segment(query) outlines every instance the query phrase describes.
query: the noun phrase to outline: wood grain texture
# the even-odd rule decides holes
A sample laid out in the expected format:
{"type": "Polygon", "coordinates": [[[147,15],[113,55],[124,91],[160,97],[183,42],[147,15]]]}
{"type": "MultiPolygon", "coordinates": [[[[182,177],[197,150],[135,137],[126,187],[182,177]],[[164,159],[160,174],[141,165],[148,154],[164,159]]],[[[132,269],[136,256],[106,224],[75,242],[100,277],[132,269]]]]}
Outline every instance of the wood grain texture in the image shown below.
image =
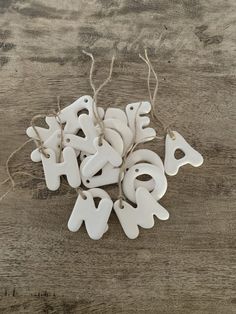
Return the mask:
{"type": "MultiPolygon", "coordinates": [[[[161,203],[170,211],[170,220],[165,222],[157,221],[153,229],[141,231],[139,239],[132,241],[126,238],[114,214],[111,218],[109,231],[100,242],[89,239],[84,229],[75,234],[70,233],[65,226],[76,196],[68,188],[56,193],[48,192],[43,182],[23,177],[17,179],[17,188],[0,203],[0,313],[182,313],[212,313],[227,314],[236,313],[236,227],[235,123],[236,113],[235,99],[236,93],[235,63],[236,57],[236,0],[139,0],[68,0],[2,0],[0,4],[0,135],[0,180],[6,179],[5,162],[9,154],[26,139],[25,130],[34,114],[47,112],[56,108],[56,96],[61,95],[63,107],[69,104],[81,95],[91,94],[88,78],[90,63],[88,58],[82,54],[82,48],[92,51],[96,58],[96,76],[98,81],[106,76],[113,51],[117,54],[112,82],[99,95],[99,105],[123,107],[128,103],[148,99],[146,84],[146,67],[138,57],[138,53],[143,51],[143,47],[148,47],[160,80],[158,99],[159,113],[162,118],[171,122],[186,139],[204,155],[205,163],[201,168],[184,167],[177,176],[168,178],[169,188],[161,203]],[[158,37],[164,28],[162,46],[158,48],[158,37]]],[[[11,162],[12,170],[20,169],[40,175],[41,167],[30,162],[29,154],[34,145],[29,145],[11,162]]],[[[154,142],[147,145],[163,157],[163,142],[154,142]]],[[[117,188],[109,187],[109,192],[115,200],[117,188]]],[[[7,185],[1,187],[1,194],[7,190],[7,185]]]]}

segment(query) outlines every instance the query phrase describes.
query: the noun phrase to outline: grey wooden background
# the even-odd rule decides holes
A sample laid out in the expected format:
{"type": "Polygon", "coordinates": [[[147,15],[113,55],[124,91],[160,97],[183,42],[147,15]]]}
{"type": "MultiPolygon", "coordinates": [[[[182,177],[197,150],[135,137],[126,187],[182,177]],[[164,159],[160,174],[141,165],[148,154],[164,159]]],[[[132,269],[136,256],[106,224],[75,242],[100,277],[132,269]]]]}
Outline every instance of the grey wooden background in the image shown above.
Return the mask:
{"type": "MultiPolygon", "coordinates": [[[[25,131],[33,115],[47,112],[56,108],[56,95],[62,96],[62,106],[66,106],[80,96],[91,93],[88,78],[90,63],[88,58],[82,54],[82,48],[92,52],[97,59],[96,70],[97,83],[107,75],[111,55],[114,51],[117,55],[112,81],[99,95],[99,105],[123,107],[128,103],[148,99],[146,84],[146,68],[137,55],[147,47],[159,76],[158,110],[160,117],[171,123],[195,147],[204,155],[205,163],[201,168],[183,167],[177,176],[169,178],[169,188],[161,202],[170,212],[170,220],[165,222],[157,221],[153,229],[141,230],[139,239],[132,241],[126,238],[114,214],[111,218],[109,231],[100,242],[89,239],[84,229],[75,234],[70,233],[66,226],[76,195],[65,187],[56,193],[48,192],[43,182],[25,177],[17,177],[17,188],[0,203],[0,313],[200,313],[214,313],[225,314],[236,313],[236,284],[235,225],[236,221],[235,164],[235,105],[236,83],[235,73],[236,47],[236,2],[232,0],[143,0],[139,1],[131,0],[37,0],[1,0],[0,6],[0,180],[6,179],[5,162],[9,154],[27,139],[25,131]],[[158,47],[158,37],[164,29],[162,45],[158,47]]],[[[31,162],[29,156],[34,145],[30,144],[11,162],[11,171],[24,170],[36,174],[41,174],[41,166],[31,162]]],[[[147,145],[163,157],[164,143],[154,142],[147,145]]],[[[114,199],[117,194],[117,187],[108,187],[114,199]]],[[[1,187],[1,193],[5,192],[9,186],[5,185],[1,187]]],[[[162,135],[162,130],[157,126],[158,133],[162,135]]]]}

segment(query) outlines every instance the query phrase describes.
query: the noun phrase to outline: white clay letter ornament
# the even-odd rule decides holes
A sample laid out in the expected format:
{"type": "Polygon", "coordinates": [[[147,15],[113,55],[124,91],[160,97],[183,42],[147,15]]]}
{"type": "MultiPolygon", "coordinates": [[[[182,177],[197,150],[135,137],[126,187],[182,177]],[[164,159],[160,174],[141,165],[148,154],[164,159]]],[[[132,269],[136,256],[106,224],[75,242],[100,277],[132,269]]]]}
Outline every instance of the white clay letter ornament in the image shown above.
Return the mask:
{"type": "Polygon", "coordinates": [[[151,194],[154,198],[154,199],[158,200],[163,197],[167,189],[167,181],[164,172],[160,168],[150,164],[145,163],[141,163],[133,166],[127,171],[124,177],[123,182],[123,190],[125,195],[131,202],[136,203],[136,194],[135,192],[138,187],[135,181],[136,177],[140,176],[141,175],[146,174],[150,176],[154,179],[155,183],[154,188],[151,194]]]}
{"type": "Polygon", "coordinates": [[[49,190],[56,191],[60,186],[60,175],[66,175],[68,182],[71,187],[75,188],[80,186],[81,182],[80,174],[75,151],[70,147],[66,147],[62,152],[64,162],[57,163],[56,156],[55,152],[51,149],[46,149],[45,152],[48,156],[41,155],[45,178],[46,184],[49,190]]]}
{"type": "Polygon", "coordinates": [[[142,115],[149,113],[151,109],[151,105],[149,102],[145,101],[146,102],[134,103],[130,104],[126,106],[126,112],[129,126],[134,134],[135,134],[135,143],[137,143],[149,141],[155,137],[156,135],[156,131],[152,128],[146,126],[148,126],[150,122],[150,118],[142,115]]]}
{"type": "MultiPolygon", "coordinates": [[[[178,132],[172,131],[173,135],[168,133],[165,140],[165,158],[164,163],[156,153],[147,149],[137,149],[137,145],[157,138],[155,129],[150,126],[149,112],[158,119],[154,112],[157,97],[158,85],[158,78],[145,50],[145,57],[139,56],[148,66],[149,75],[147,79],[148,93],[151,101],[143,101],[127,104],[125,108],[110,108],[104,109],[96,105],[98,98],[98,92],[110,81],[113,67],[114,57],[112,59],[108,78],[96,89],[93,80],[93,73],[94,59],[92,54],[82,51],[91,58],[90,84],[94,93],[93,97],[86,95],[79,98],[68,106],[61,110],[58,102],[58,112],[48,116],[38,115],[33,118],[30,126],[26,131],[27,135],[34,140],[37,147],[31,153],[31,159],[35,162],[42,161],[46,185],[49,190],[56,191],[60,186],[60,176],[66,176],[69,185],[73,188],[78,188],[82,184],[90,190],[80,191],[68,221],[68,229],[73,232],[78,231],[84,222],[88,234],[91,239],[99,240],[108,229],[108,220],[113,207],[126,236],[131,239],[137,238],[139,234],[139,228],[152,228],[154,224],[154,216],[161,220],[166,220],[170,217],[168,211],[158,203],[166,192],[167,188],[166,174],[175,176],[182,165],[189,164],[198,168],[203,162],[203,156],[190,146],[178,132]],[[118,199],[114,204],[109,195],[99,187],[117,183],[119,190],[118,199]],[[45,117],[48,128],[34,126],[34,121],[40,117],[45,117]],[[156,84],[153,93],[150,82],[151,74],[153,74],[156,84]],[[184,153],[184,157],[177,159],[175,154],[179,149],[184,153]],[[98,206],[96,201],[99,197],[98,206]]],[[[8,172],[9,178],[13,189],[14,185],[13,175],[8,172]]],[[[24,144],[11,154],[8,160],[18,151],[26,144],[24,144]]],[[[166,123],[159,119],[166,132],[166,123]]],[[[118,99],[113,99],[115,104],[118,99]]],[[[113,97],[117,96],[115,91],[113,97]]]]}
{"type": "MultiPolygon", "coordinates": [[[[154,152],[150,150],[146,149],[140,149],[131,153],[127,158],[125,162],[125,167],[127,172],[128,171],[130,167],[131,167],[136,164],[146,162],[161,168],[164,174],[164,166],[162,161],[160,157],[154,152]]],[[[147,181],[142,181],[138,179],[135,179],[135,185],[136,187],[141,186],[146,188],[150,191],[154,189],[155,185],[155,180],[151,179],[147,181]]]]}
{"type": "Polygon", "coordinates": [[[113,148],[109,143],[104,140],[103,139],[101,145],[99,145],[99,139],[97,136],[94,141],[94,146],[96,150],[95,154],[85,158],[83,168],[81,169],[83,176],[88,177],[92,177],[104,167],[107,162],[108,164],[108,162],[115,167],[116,167],[120,166],[122,162],[122,158],[121,157],[113,148]]]}
{"type": "Polygon", "coordinates": [[[148,192],[144,187],[140,187],[136,189],[135,196],[137,205],[136,209],[128,203],[123,200],[123,206],[124,207],[120,208],[119,200],[114,203],[114,209],[123,229],[125,233],[128,238],[133,239],[137,238],[139,234],[139,230],[138,226],[148,229],[154,227],[154,220],[153,216],[155,215],[158,219],[162,220],[166,220],[169,218],[169,214],[167,210],[158,203],[153,197],[150,192],[148,192]]]}
{"type": "MultiPolygon", "coordinates": [[[[93,98],[90,96],[86,95],[81,97],[74,102],[70,105],[60,111],[59,118],[60,118],[62,123],[65,123],[65,126],[64,131],[67,133],[75,134],[81,129],[81,125],[80,125],[78,116],[81,111],[85,109],[89,110],[88,111],[88,115],[94,120],[94,110],[93,106],[97,106],[94,103],[93,98]]],[[[104,114],[104,110],[102,108],[98,108],[98,113],[101,118],[104,114]]]]}
{"type": "Polygon", "coordinates": [[[112,209],[113,203],[108,194],[104,190],[94,188],[96,189],[91,189],[83,192],[84,198],[79,194],[75,204],[68,222],[68,229],[73,232],[75,232],[79,230],[83,222],[85,222],[86,229],[88,234],[91,239],[97,240],[101,238],[108,228],[107,223],[112,209]],[[99,203],[97,209],[94,202],[95,197],[101,199],[99,203]]]}
{"type": "Polygon", "coordinates": [[[177,174],[180,167],[187,164],[190,164],[195,167],[199,167],[203,163],[203,159],[202,155],[190,146],[186,141],[178,132],[174,131],[172,131],[174,136],[173,140],[169,134],[166,135],[165,150],[165,159],[164,163],[165,171],[168,175],[173,176],[177,174]],[[186,155],[180,159],[176,159],[175,156],[175,152],[178,148],[179,149],[186,155]]]}

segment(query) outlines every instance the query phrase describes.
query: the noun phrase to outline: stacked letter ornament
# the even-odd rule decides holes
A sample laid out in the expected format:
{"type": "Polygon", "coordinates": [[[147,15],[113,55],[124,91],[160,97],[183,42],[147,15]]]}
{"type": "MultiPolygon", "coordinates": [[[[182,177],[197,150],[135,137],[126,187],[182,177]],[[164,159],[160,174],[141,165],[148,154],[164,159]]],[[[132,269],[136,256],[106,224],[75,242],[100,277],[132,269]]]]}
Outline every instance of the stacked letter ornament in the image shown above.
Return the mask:
{"type": "Polygon", "coordinates": [[[65,175],[69,184],[72,188],[81,189],[68,222],[68,229],[74,232],[79,230],[84,221],[89,238],[100,239],[107,230],[109,217],[113,208],[127,237],[134,240],[139,234],[139,227],[146,228],[152,228],[154,224],[154,216],[161,220],[168,220],[169,212],[159,203],[167,189],[167,182],[166,175],[176,175],[180,167],[188,163],[195,167],[201,166],[203,160],[202,156],[188,144],[178,132],[173,131],[171,136],[167,133],[165,145],[165,159],[164,164],[159,156],[153,151],[146,149],[129,149],[139,143],[145,142],[155,138],[156,134],[155,130],[149,126],[150,120],[147,115],[151,110],[151,104],[146,101],[128,104],[124,111],[117,108],[108,108],[105,113],[102,108],[97,108],[93,98],[89,96],[82,96],[73,103],[60,111],[57,116],[49,116],[45,118],[48,128],[31,126],[27,130],[27,135],[31,138],[42,141],[43,149],[37,148],[31,152],[31,159],[35,162],[42,162],[46,184],[49,190],[57,190],[60,186],[60,176],[65,175]],[[119,180],[126,200],[113,202],[108,194],[104,189],[106,185],[118,184],[119,180]],[[104,136],[100,138],[100,127],[97,122],[96,113],[100,118],[104,127],[104,136]],[[175,152],[178,148],[184,152],[184,157],[180,159],[175,159],[175,152]],[[142,181],[138,177],[145,174],[152,178],[148,181],[142,181]],[[101,199],[96,207],[94,198],[101,199]],[[88,189],[86,191],[79,188],[82,184],[88,189]],[[85,108],[88,114],[83,113],[85,108]],[[123,174],[120,168],[124,169],[123,174]],[[79,135],[84,132],[84,136],[79,135]]]}

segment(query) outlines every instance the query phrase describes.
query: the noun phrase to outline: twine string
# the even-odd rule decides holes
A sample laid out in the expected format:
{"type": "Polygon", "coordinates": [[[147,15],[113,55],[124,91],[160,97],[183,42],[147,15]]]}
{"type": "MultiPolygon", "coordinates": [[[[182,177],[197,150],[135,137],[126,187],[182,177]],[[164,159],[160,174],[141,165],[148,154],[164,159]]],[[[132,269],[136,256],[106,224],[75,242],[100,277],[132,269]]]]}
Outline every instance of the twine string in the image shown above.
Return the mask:
{"type": "Polygon", "coordinates": [[[52,112],[48,114],[43,114],[35,115],[31,120],[31,125],[37,137],[37,139],[33,139],[40,153],[41,153],[45,156],[43,157],[49,158],[49,156],[46,151],[46,148],[44,147],[44,143],[35,124],[36,120],[37,120],[40,118],[46,118],[47,116],[56,118],[60,126],[60,134],[59,157],[59,161],[61,161],[61,156],[63,148],[64,137],[63,130],[63,125],[60,116],[61,111],[60,102],[60,96],[58,96],[57,99],[57,105],[58,111],[52,110],[52,112]]]}
{"type": "Polygon", "coordinates": [[[126,168],[126,161],[128,157],[136,148],[136,147],[144,142],[144,140],[148,141],[156,139],[161,140],[163,140],[163,137],[154,136],[152,137],[147,137],[142,140],[131,145],[124,156],[120,168],[118,179],[118,186],[119,192],[118,197],[119,203],[119,207],[123,209],[123,202],[125,199],[123,190],[122,185],[122,176],[125,172],[126,168]]]}
{"type": "Polygon", "coordinates": [[[135,142],[135,140],[137,132],[137,118],[141,104],[143,103],[141,102],[140,102],[138,107],[134,121],[134,129],[133,140],[131,143],[131,144],[126,150],[122,159],[122,165],[121,163],[118,179],[118,187],[119,191],[118,198],[119,202],[119,206],[122,210],[124,208],[123,203],[123,202],[125,199],[123,190],[122,185],[122,177],[125,172],[126,168],[126,161],[129,155],[134,151],[136,147],[145,141],[153,140],[154,139],[163,140],[163,137],[153,136],[155,137],[147,137],[137,142],[135,142]]]}
{"type": "Polygon", "coordinates": [[[30,123],[37,137],[37,139],[33,139],[33,140],[35,143],[40,153],[41,153],[45,156],[44,157],[48,158],[48,156],[46,152],[45,147],[43,145],[43,141],[39,133],[35,124],[35,121],[41,118],[45,118],[46,116],[47,115],[37,114],[39,115],[35,115],[31,120],[31,123],[30,123]]]}
{"type": "Polygon", "coordinates": [[[59,124],[60,126],[60,143],[58,147],[59,149],[59,162],[63,161],[62,160],[62,155],[64,139],[63,124],[60,117],[61,111],[60,100],[60,96],[57,96],[57,107],[58,111],[53,110],[51,114],[47,115],[50,116],[54,116],[59,124]]]}
{"type": "Polygon", "coordinates": [[[0,201],[1,201],[12,191],[13,191],[16,185],[16,183],[13,177],[14,177],[14,173],[13,176],[11,173],[9,164],[11,160],[15,155],[16,153],[20,151],[29,143],[33,141],[33,139],[30,139],[28,140],[22,144],[11,153],[7,159],[6,164],[6,170],[8,177],[8,178],[1,182],[0,185],[1,186],[9,181],[10,181],[11,185],[11,187],[0,197],[0,201]]]}
{"type": "Polygon", "coordinates": [[[149,58],[147,53],[147,49],[145,49],[145,56],[142,56],[140,53],[139,56],[146,64],[148,68],[147,83],[148,90],[151,106],[152,107],[151,114],[152,118],[159,122],[161,125],[164,131],[169,134],[169,136],[173,139],[175,139],[175,136],[173,132],[170,127],[170,125],[166,125],[164,121],[159,117],[158,116],[156,112],[156,101],[159,84],[159,82],[157,74],[153,67],[153,66],[149,58]],[[156,82],[154,89],[153,94],[152,94],[150,85],[151,73],[152,73],[156,82]]]}
{"type": "Polygon", "coordinates": [[[137,124],[137,120],[136,122],[137,117],[141,104],[141,102],[140,102],[136,112],[135,114],[134,125],[134,132],[131,144],[130,145],[126,150],[122,159],[122,165],[121,163],[118,179],[118,187],[119,191],[118,198],[119,202],[119,206],[122,210],[124,208],[123,204],[124,196],[122,185],[122,177],[125,171],[126,161],[130,151],[131,151],[133,146],[134,146],[137,130],[136,132],[137,124]]]}
{"type": "MultiPolygon", "coordinates": [[[[60,116],[61,111],[60,100],[60,96],[57,96],[57,107],[58,111],[53,110],[51,114],[48,114],[48,116],[54,116],[57,120],[60,126],[60,136],[59,153],[59,162],[63,161],[62,160],[62,154],[64,139],[63,125],[60,116]]],[[[39,139],[39,144],[36,140],[38,147],[42,152],[43,153],[45,149],[43,146],[43,142],[36,127],[34,125],[34,130],[36,130],[36,133],[39,139]]],[[[75,188],[76,193],[81,195],[81,196],[84,200],[86,197],[81,188],[77,188],[76,190],[75,188]]],[[[44,117],[47,115],[40,115],[42,116],[37,116],[40,117],[44,117]]],[[[47,153],[46,156],[48,157],[47,153]]],[[[63,185],[65,185],[64,183],[63,185]]],[[[68,186],[67,184],[66,186],[68,186]]],[[[31,124],[32,126],[32,123],[31,124]]]]}
{"type": "MultiPolygon", "coordinates": [[[[35,121],[40,118],[44,118],[48,116],[55,116],[60,126],[61,133],[60,134],[60,142],[59,163],[61,160],[64,139],[63,126],[60,116],[61,111],[60,102],[60,98],[58,95],[57,99],[57,103],[58,111],[54,111],[50,114],[46,115],[39,114],[34,116],[31,120],[31,125],[36,135],[37,139],[29,139],[10,154],[7,160],[6,165],[6,170],[9,177],[0,183],[0,186],[10,181],[12,186],[0,197],[0,202],[16,187],[16,183],[13,177],[18,174],[22,174],[38,179],[43,179],[45,178],[38,177],[26,172],[18,171],[11,175],[9,164],[10,161],[16,153],[20,151],[28,142],[34,141],[40,153],[42,153],[46,158],[50,158],[49,157],[44,146],[44,143],[41,137],[35,124],[35,121]]],[[[93,82],[93,73],[95,61],[93,55],[85,51],[82,52],[87,55],[91,58],[91,63],[90,74],[89,78],[91,87],[93,91],[93,112],[98,125],[99,125],[100,129],[99,141],[99,145],[102,145],[102,141],[105,135],[105,129],[103,121],[98,112],[96,104],[97,104],[97,97],[102,88],[106,86],[111,79],[113,70],[113,67],[115,59],[114,55],[113,55],[110,66],[109,74],[107,78],[100,85],[97,90],[93,82]]],[[[77,187],[76,191],[83,199],[87,198],[82,189],[77,187]]]]}
{"type": "MultiPolygon", "coordinates": [[[[147,49],[145,49],[145,54],[144,58],[140,53],[139,57],[146,63],[148,68],[147,83],[148,90],[151,106],[151,117],[155,120],[159,122],[164,130],[164,131],[168,133],[172,139],[176,139],[173,132],[169,126],[170,125],[166,126],[166,124],[160,119],[156,113],[156,101],[159,84],[159,82],[157,74],[153,67],[152,63],[151,63],[147,53],[147,49]],[[154,90],[152,95],[150,83],[151,77],[151,73],[152,73],[156,82],[154,90]]],[[[124,195],[122,187],[122,176],[125,172],[126,162],[128,155],[132,153],[138,145],[144,142],[144,140],[148,140],[147,141],[155,139],[162,140],[165,138],[163,137],[155,136],[153,137],[148,137],[138,142],[134,143],[134,141],[124,155],[118,178],[118,183],[119,193],[118,197],[119,203],[119,207],[121,208],[125,207],[123,205],[124,195]]],[[[139,108],[138,109],[136,113],[135,124],[134,140],[136,136],[136,126],[137,120],[136,122],[137,115],[139,111],[139,108]]],[[[162,36],[162,32],[159,38],[159,44],[162,36]]],[[[140,102],[139,107],[140,107],[141,103],[140,102]]]]}
{"type": "Polygon", "coordinates": [[[84,192],[80,187],[76,188],[75,190],[80,197],[85,200],[87,199],[87,197],[84,192]]]}
{"type": "Polygon", "coordinates": [[[104,123],[102,119],[99,114],[97,104],[97,98],[100,91],[110,82],[112,75],[115,58],[114,54],[111,60],[109,74],[107,78],[103,81],[98,88],[96,88],[93,80],[93,76],[95,61],[93,54],[85,51],[83,49],[83,53],[91,58],[91,63],[89,79],[90,81],[90,85],[93,91],[93,111],[96,121],[100,128],[99,141],[98,143],[100,147],[102,144],[102,140],[104,139],[105,135],[105,128],[104,123]]]}

